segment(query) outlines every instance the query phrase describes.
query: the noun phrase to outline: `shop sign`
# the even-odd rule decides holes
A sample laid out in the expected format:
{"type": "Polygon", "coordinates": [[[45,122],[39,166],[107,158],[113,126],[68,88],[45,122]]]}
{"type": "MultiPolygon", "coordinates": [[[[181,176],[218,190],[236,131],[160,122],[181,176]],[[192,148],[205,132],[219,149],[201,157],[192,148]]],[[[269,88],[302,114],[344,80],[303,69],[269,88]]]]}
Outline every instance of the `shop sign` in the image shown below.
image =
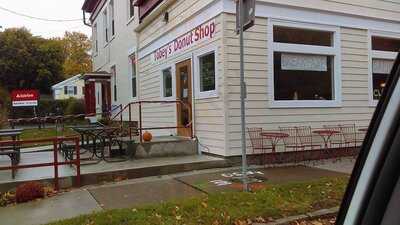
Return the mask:
{"type": "Polygon", "coordinates": [[[191,47],[200,42],[207,40],[213,39],[216,33],[216,25],[215,20],[211,20],[195,28],[183,35],[175,39],[152,53],[152,58],[153,62],[156,62],[170,58],[173,55],[183,51],[191,47]]]}
{"type": "Polygon", "coordinates": [[[15,107],[35,106],[39,105],[38,104],[39,96],[39,92],[36,90],[13,90],[11,94],[12,106],[15,107]]]}

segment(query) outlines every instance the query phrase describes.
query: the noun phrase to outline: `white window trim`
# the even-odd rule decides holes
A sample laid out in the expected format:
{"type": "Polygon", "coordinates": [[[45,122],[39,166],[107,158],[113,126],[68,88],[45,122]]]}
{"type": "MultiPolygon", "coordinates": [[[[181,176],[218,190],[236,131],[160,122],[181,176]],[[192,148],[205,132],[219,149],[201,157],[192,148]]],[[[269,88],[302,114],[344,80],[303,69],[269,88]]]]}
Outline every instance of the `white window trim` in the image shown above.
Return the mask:
{"type": "Polygon", "coordinates": [[[109,22],[108,7],[104,7],[106,8],[102,11],[102,19],[103,25],[102,30],[103,36],[104,46],[105,48],[108,44],[110,40],[109,33],[109,22]]]}
{"type": "Polygon", "coordinates": [[[373,99],[373,80],[372,63],[373,59],[384,59],[395,60],[397,56],[397,52],[382,51],[376,50],[372,50],[372,36],[400,39],[400,33],[381,31],[372,30],[368,30],[368,58],[369,56],[368,63],[368,86],[369,106],[372,107],[376,107],[378,102],[378,100],[373,99]]]}
{"type": "Polygon", "coordinates": [[[116,24],[115,15],[116,17],[115,8],[116,0],[113,1],[113,6],[111,8],[111,3],[112,1],[109,1],[108,6],[109,9],[108,10],[109,17],[108,22],[109,22],[108,26],[109,32],[109,42],[110,42],[115,38],[116,34],[116,24]],[[114,19],[114,34],[112,34],[112,22],[114,19]]]}
{"type": "Polygon", "coordinates": [[[111,97],[111,103],[116,103],[118,102],[120,98],[119,98],[120,96],[118,92],[118,84],[117,78],[118,80],[117,74],[118,76],[117,68],[117,64],[113,62],[110,64],[109,70],[112,75],[111,78],[110,83],[111,89],[110,87],[111,97]],[[112,74],[112,70],[113,66],[115,69],[115,74],[112,74]],[[115,97],[114,95],[115,91],[117,94],[117,99],[115,102],[115,97]],[[116,87],[116,90],[113,89],[116,87]]]}
{"type": "Polygon", "coordinates": [[[199,99],[216,98],[218,97],[219,89],[219,80],[218,53],[218,48],[215,44],[210,46],[206,47],[199,50],[194,53],[194,81],[195,95],[196,93],[195,99],[199,99]],[[199,58],[202,56],[212,53],[213,51],[215,55],[215,90],[208,91],[202,92],[200,90],[200,81],[199,62],[199,58]]]}
{"type": "Polygon", "coordinates": [[[162,67],[161,66],[160,75],[160,99],[163,100],[169,101],[170,100],[175,100],[176,98],[176,69],[175,64],[170,64],[162,67]],[[172,85],[172,96],[168,97],[164,97],[164,88],[163,71],[167,69],[171,69],[172,85]]]}
{"type": "Polygon", "coordinates": [[[134,21],[136,16],[136,12],[134,12],[134,16],[131,17],[130,14],[130,0],[126,0],[127,12],[127,24],[125,25],[129,25],[132,21],[134,21]]]}
{"type": "Polygon", "coordinates": [[[339,27],[334,26],[288,21],[272,19],[268,19],[268,32],[267,36],[268,44],[268,88],[270,108],[314,108],[337,107],[342,107],[341,78],[341,52],[340,31],[339,27]],[[334,78],[334,100],[288,100],[283,101],[274,99],[274,58],[273,56],[275,51],[278,52],[313,54],[333,56],[334,64],[334,70],[333,74],[334,78]],[[333,47],[317,46],[296,44],[278,43],[273,43],[273,26],[279,26],[325,31],[333,32],[333,47]]]}
{"type": "Polygon", "coordinates": [[[136,63],[136,82],[136,97],[133,97],[132,94],[133,89],[132,84],[133,75],[132,66],[132,61],[130,57],[134,54],[135,54],[136,60],[137,62],[137,55],[133,50],[129,50],[128,53],[128,60],[129,70],[128,70],[130,74],[130,88],[131,86],[130,97],[131,101],[137,101],[138,99],[138,64],[136,63]]]}
{"type": "Polygon", "coordinates": [[[93,39],[93,57],[96,57],[97,56],[99,51],[98,46],[99,48],[98,44],[99,40],[98,35],[98,24],[96,21],[93,25],[92,37],[93,39]],[[97,45],[96,47],[96,43],[97,41],[97,45]]]}

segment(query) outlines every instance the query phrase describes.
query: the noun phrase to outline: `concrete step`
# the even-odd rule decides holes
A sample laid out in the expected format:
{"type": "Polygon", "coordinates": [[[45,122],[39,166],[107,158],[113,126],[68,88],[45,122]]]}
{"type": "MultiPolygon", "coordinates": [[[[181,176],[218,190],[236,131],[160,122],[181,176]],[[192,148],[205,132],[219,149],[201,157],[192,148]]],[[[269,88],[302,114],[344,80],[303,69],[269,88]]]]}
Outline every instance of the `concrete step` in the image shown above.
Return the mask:
{"type": "Polygon", "coordinates": [[[194,155],[198,154],[198,144],[196,140],[188,138],[183,137],[169,136],[164,137],[158,137],[154,138],[151,142],[145,142],[141,143],[137,140],[128,140],[124,141],[125,145],[126,143],[128,155],[134,155],[134,157],[138,159],[149,158],[161,157],[182,156],[194,155]]]}

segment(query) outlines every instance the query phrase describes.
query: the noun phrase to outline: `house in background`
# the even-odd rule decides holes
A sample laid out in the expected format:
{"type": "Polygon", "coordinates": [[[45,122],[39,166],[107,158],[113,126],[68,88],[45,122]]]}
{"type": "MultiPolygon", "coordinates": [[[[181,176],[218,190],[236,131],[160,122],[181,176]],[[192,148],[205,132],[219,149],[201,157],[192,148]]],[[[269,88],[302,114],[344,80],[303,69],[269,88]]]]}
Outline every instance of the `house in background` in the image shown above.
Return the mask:
{"type": "Polygon", "coordinates": [[[81,74],[78,74],[61,82],[54,85],[52,87],[53,96],[54,100],[60,100],[72,98],[81,99],[85,98],[84,97],[84,80],[81,79],[81,74]]]}

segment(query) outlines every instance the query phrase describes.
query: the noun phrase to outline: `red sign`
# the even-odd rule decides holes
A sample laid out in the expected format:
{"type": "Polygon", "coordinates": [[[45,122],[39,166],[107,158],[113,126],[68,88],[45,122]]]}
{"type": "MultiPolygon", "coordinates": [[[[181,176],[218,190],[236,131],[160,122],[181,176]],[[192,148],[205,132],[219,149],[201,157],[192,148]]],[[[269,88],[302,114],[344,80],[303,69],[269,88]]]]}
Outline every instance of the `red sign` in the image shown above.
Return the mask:
{"type": "Polygon", "coordinates": [[[30,106],[37,106],[38,104],[39,96],[39,92],[36,90],[13,90],[11,94],[11,98],[13,107],[30,106]]]}
{"type": "Polygon", "coordinates": [[[215,35],[216,31],[216,24],[214,20],[211,20],[197,27],[185,34],[179,37],[153,52],[152,56],[153,62],[155,62],[166,59],[175,54],[183,51],[189,48],[202,41],[213,39],[215,35]]]}

